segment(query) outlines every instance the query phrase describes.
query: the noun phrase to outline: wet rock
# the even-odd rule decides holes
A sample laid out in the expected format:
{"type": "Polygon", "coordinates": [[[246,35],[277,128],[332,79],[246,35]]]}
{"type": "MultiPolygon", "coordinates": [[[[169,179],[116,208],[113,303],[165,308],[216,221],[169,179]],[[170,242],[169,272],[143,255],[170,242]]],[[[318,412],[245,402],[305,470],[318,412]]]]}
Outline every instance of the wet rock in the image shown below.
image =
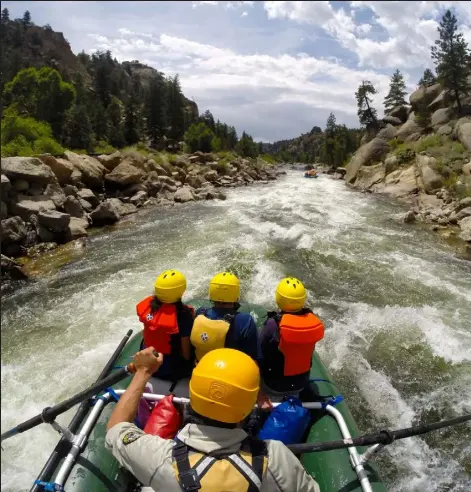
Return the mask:
{"type": "Polygon", "coordinates": [[[28,249],[27,253],[28,257],[34,258],[53,250],[57,248],[58,244],[55,242],[45,242],[36,245],[28,249]]]}
{"type": "Polygon", "coordinates": [[[131,163],[127,158],[126,160],[122,162],[110,173],[105,176],[105,181],[109,184],[119,187],[125,187],[131,185],[136,184],[141,182],[145,176],[144,172],[133,165],[131,163]]]}
{"type": "Polygon", "coordinates": [[[37,229],[37,234],[41,242],[47,243],[51,243],[55,242],[57,238],[57,234],[51,231],[46,227],[41,224],[38,224],[37,229]]]}
{"type": "Polygon", "coordinates": [[[175,192],[174,198],[175,202],[185,203],[190,201],[194,201],[194,197],[192,191],[192,189],[188,187],[184,187],[179,189],[175,192]]]}
{"type": "Polygon", "coordinates": [[[12,205],[12,213],[19,216],[26,221],[31,215],[36,215],[42,210],[55,210],[56,208],[54,203],[50,197],[43,195],[35,196],[31,196],[19,195],[16,203],[12,205]]]}
{"type": "Polygon", "coordinates": [[[90,217],[94,226],[100,225],[111,224],[116,222],[121,218],[116,208],[110,200],[106,200],[99,204],[97,208],[90,213],[90,217]]]}
{"type": "Polygon", "coordinates": [[[9,280],[17,281],[22,280],[27,280],[28,276],[22,269],[20,265],[12,259],[1,253],[1,265],[2,287],[1,291],[2,295],[12,290],[12,286],[6,284],[9,284],[9,280]]]}
{"type": "Polygon", "coordinates": [[[4,201],[6,201],[9,192],[11,188],[11,183],[7,176],[1,174],[0,196],[0,198],[4,201]]]}
{"type": "Polygon", "coordinates": [[[459,237],[465,241],[471,242],[471,217],[467,217],[458,222],[458,224],[462,232],[460,233],[459,237]]]}
{"type": "Polygon", "coordinates": [[[107,170],[98,160],[90,156],[84,155],[79,155],[69,151],[65,151],[64,155],[65,155],[68,161],[72,163],[74,169],[79,171],[81,175],[81,181],[92,188],[98,188],[102,186],[103,182],[103,178],[107,170]]]}
{"type": "Polygon", "coordinates": [[[409,210],[402,218],[402,222],[405,223],[411,223],[415,221],[416,219],[416,214],[411,210],[409,210]]]}
{"type": "Polygon", "coordinates": [[[60,158],[56,158],[50,155],[40,155],[39,158],[44,164],[51,168],[52,171],[56,177],[58,182],[63,185],[69,182],[71,176],[74,169],[72,163],[65,159],[60,158]]]}
{"type": "Polygon", "coordinates": [[[97,160],[109,171],[113,171],[121,162],[124,158],[120,151],[117,151],[109,155],[101,155],[97,157],[97,160]]]}
{"type": "Polygon", "coordinates": [[[131,197],[130,202],[133,205],[137,207],[141,207],[148,199],[148,195],[146,191],[138,191],[135,195],[131,197]]]}
{"type": "Polygon", "coordinates": [[[85,214],[84,210],[79,200],[73,196],[67,196],[63,207],[65,212],[72,217],[79,218],[84,218],[85,214]]]}
{"type": "Polygon", "coordinates": [[[67,231],[69,226],[70,216],[71,215],[54,210],[44,211],[39,212],[38,217],[39,224],[40,224],[50,230],[50,231],[59,233],[67,231]]]}
{"type": "Polygon", "coordinates": [[[50,168],[37,158],[33,157],[9,157],[1,159],[1,165],[2,173],[6,175],[10,181],[17,180],[24,180],[30,183],[35,183],[48,184],[56,181],[56,177],[50,168]]]}
{"type": "Polygon", "coordinates": [[[14,216],[1,221],[1,238],[2,248],[4,244],[18,243],[22,243],[26,238],[26,226],[23,220],[18,216],[14,216]]]}
{"type": "Polygon", "coordinates": [[[87,220],[83,218],[71,217],[69,225],[69,234],[71,241],[82,237],[86,237],[89,235],[85,228],[88,228],[89,224],[87,220]]]}

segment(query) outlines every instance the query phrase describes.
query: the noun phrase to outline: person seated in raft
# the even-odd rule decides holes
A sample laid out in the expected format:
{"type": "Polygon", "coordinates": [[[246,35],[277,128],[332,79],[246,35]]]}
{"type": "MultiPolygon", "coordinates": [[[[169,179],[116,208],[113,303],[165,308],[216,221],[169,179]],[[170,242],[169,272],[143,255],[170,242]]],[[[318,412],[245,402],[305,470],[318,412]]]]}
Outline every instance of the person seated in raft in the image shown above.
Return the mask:
{"type": "Polygon", "coordinates": [[[285,395],[299,395],[302,400],[309,400],[314,396],[309,384],[312,358],[316,343],[324,337],[324,326],[321,320],[309,309],[305,308],[306,294],[305,288],[301,281],[293,277],[283,278],[277,287],[275,298],[280,311],[267,313],[267,318],[261,330],[259,335],[262,358],[259,363],[261,372],[263,390],[270,397],[281,397],[285,395]]]}
{"type": "Polygon", "coordinates": [[[140,398],[151,375],[160,368],[164,360],[160,354],[157,359],[153,354],[153,346],[134,355],[136,371],[130,384],[115,406],[107,425],[106,446],[120,464],[132,473],[145,486],[150,486],[155,492],[207,491],[258,492],[321,492],[317,482],[308,475],[297,458],[281,441],[270,440],[264,441],[249,437],[241,427],[255,404],[259,390],[260,376],[256,363],[248,356],[240,351],[224,348],[214,350],[205,355],[194,369],[190,382],[190,401],[187,409],[185,425],[174,439],[163,439],[155,435],[147,434],[133,423],[140,398]]]}
{"type": "MultiPolygon", "coordinates": [[[[206,353],[219,348],[232,348],[245,353],[257,362],[261,354],[258,339],[258,331],[254,318],[248,313],[239,313],[240,281],[235,275],[229,272],[217,273],[211,280],[209,288],[209,298],[213,305],[210,309],[202,307],[197,309],[191,335],[191,342],[195,352],[195,365],[206,353]]],[[[272,407],[271,403],[264,393],[260,392],[258,403],[261,408],[268,409],[272,407]]]]}
{"type": "Polygon", "coordinates": [[[192,307],[184,304],[181,299],[186,289],[186,278],[182,273],[176,270],[166,270],[157,277],[154,286],[154,295],[146,298],[137,304],[136,308],[139,319],[144,325],[143,341],[141,348],[153,346],[158,352],[164,355],[162,365],[154,376],[160,379],[175,381],[190,376],[193,366],[190,336],[193,324],[194,311],[192,307]]]}

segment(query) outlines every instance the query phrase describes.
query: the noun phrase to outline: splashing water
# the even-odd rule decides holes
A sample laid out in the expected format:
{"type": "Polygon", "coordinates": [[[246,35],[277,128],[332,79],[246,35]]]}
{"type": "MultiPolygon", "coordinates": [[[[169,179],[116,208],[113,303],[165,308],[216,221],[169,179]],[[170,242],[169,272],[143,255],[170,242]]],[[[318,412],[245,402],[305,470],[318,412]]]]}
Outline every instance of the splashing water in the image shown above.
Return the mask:
{"type": "MultiPolygon", "coordinates": [[[[165,210],[152,209],[141,212],[124,225],[91,238],[85,255],[49,278],[43,278],[2,302],[2,369],[1,426],[2,432],[92,383],[128,328],[140,329],[135,312],[136,303],[150,293],[156,274],[169,267],[181,269],[189,279],[186,299],[206,296],[209,278],[218,271],[228,269],[240,276],[244,300],[274,309],[274,287],[285,274],[300,277],[309,290],[309,304],[326,321],[326,338],[318,345],[319,353],[341,388],[362,432],[407,426],[423,421],[432,421],[471,411],[471,264],[459,259],[431,233],[397,222],[399,207],[382,198],[354,193],[342,183],[323,176],[316,180],[303,180],[301,172],[290,172],[288,176],[268,185],[231,190],[226,201],[196,203],[165,210]]],[[[468,490],[471,479],[471,429],[469,425],[395,443],[377,458],[381,474],[392,492],[456,492],[468,490]]],[[[5,442],[1,458],[1,491],[28,491],[59,437],[47,426],[40,426],[5,442]]],[[[57,419],[67,424],[74,410],[57,419]]]]}

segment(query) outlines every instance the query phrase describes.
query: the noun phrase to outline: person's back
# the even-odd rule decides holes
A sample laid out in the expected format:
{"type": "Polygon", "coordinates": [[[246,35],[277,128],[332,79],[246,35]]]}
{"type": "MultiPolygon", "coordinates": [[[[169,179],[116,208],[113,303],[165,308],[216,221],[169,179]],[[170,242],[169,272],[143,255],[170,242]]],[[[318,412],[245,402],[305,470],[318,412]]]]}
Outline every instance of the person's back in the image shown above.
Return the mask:
{"type": "Polygon", "coordinates": [[[185,491],[218,492],[228,491],[235,492],[255,491],[268,492],[319,492],[319,487],[313,478],[308,475],[294,455],[280,441],[261,441],[249,438],[240,426],[250,413],[255,403],[259,388],[259,371],[254,361],[241,352],[229,349],[217,349],[205,355],[194,370],[190,383],[190,401],[191,409],[189,421],[173,441],[146,434],[129,421],[143,389],[157,362],[151,351],[139,352],[135,357],[137,372],[130,386],[115,408],[107,427],[106,444],[120,464],[129,470],[145,486],[150,486],[156,492],[177,492],[185,491]]]}
{"type": "Polygon", "coordinates": [[[262,356],[260,363],[261,375],[263,383],[262,387],[269,396],[298,393],[308,385],[310,376],[310,371],[315,344],[324,337],[324,326],[321,320],[308,309],[304,307],[306,299],[306,292],[302,283],[297,279],[290,277],[282,280],[279,284],[276,291],[276,299],[280,312],[269,313],[260,333],[260,344],[262,356]]]}
{"type": "Polygon", "coordinates": [[[175,381],[190,375],[192,368],[192,353],[190,339],[191,330],[193,325],[193,308],[182,303],[181,299],[186,289],[186,280],[183,274],[175,270],[168,270],[161,273],[157,278],[154,285],[154,296],[149,296],[137,304],[136,309],[139,319],[144,325],[143,341],[141,348],[152,346],[160,353],[164,354],[163,364],[155,375],[157,378],[175,381]]]}
{"type": "Polygon", "coordinates": [[[242,351],[255,360],[259,358],[258,334],[255,321],[249,313],[239,313],[240,282],[236,276],[228,272],[218,273],[210,282],[209,299],[214,305],[210,308],[199,308],[196,312],[191,338],[191,342],[194,347],[197,361],[210,351],[219,348],[231,348],[242,351]]]}

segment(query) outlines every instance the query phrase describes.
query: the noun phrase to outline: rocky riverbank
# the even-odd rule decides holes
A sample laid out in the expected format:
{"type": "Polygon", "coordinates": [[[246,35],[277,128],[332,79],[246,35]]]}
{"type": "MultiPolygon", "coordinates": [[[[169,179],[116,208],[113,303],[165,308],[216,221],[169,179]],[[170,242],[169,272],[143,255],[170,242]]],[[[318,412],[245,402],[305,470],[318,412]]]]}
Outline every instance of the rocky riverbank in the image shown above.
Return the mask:
{"type": "Polygon", "coordinates": [[[273,180],[281,173],[261,159],[246,159],[230,155],[221,156],[201,153],[173,155],[157,154],[144,155],[134,150],[93,157],[66,151],[62,157],[43,155],[36,157],[14,157],[1,159],[1,203],[2,293],[11,291],[16,281],[27,279],[15,257],[35,257],[64,243],[88,237],[88,227],[99,227],[118,222],[121,218],[137,212],[140,208],[154,205],[167,206],[199,200],[226,199],[221,189],[248,185],[254,182],[263,183],[273,180]]]}
{"type": "MultiPolygon", "coordinates": [[[[447,96],[438,83],[429,87],[421,87],[409,96],[410,105],[395,108],[383,118],[377,131],[366,133],[359,148],[346,166],[344,178],[349,186],[364,192],[385,194],[401,200],[411,205],[409,212],[404,216],[404,221],[409,222],[416,220],[432,224],[432,228],[447,238],[455,237],[464,242],[465,253],[471,260],[471,115],[471,96],[463,98],[463,114],[458,115],[455,107],[446,106],[447,96]],[[425,131],[416,121],[415,112],[428,101],[432,131],[425,131]]],[[[343,178],[339,173],[333,177],[343,178]]]]}

